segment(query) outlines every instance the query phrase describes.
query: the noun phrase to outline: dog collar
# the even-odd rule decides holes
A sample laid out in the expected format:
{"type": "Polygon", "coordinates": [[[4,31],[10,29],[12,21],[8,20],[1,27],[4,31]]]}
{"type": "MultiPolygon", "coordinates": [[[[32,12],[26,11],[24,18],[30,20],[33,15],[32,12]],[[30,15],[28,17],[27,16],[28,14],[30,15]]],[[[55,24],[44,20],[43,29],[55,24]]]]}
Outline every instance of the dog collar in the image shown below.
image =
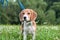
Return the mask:
{"type": "MultiPolygon", "coordinates": [[[[30,21],[26,21],[26,25],[28,26],[32,25],[32,22],[30,21]]],[[[23,20],[22,25],[24,25],[24,21],[23,20]]]]}

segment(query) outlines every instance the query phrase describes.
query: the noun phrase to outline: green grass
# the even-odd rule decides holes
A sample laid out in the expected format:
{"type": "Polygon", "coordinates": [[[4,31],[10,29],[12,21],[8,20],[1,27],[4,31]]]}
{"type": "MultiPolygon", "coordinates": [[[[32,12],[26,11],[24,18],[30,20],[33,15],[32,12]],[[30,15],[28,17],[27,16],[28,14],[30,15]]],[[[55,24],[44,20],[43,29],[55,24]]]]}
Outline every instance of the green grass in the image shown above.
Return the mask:
{"type": "MultiPolygon", "coordinates": [[[[36,40],[60,40],[60,26],[56,25],[55,26],[51,25],[39,25],[37,26],[36,35],[36,40]]],[[[19,27],[21,26],[18,25],[0,25],[0,40],[21,40],[22,38],[19,27]]],[[[29,39],[28,38],[28,40],[29,40],[29,39]]]]}

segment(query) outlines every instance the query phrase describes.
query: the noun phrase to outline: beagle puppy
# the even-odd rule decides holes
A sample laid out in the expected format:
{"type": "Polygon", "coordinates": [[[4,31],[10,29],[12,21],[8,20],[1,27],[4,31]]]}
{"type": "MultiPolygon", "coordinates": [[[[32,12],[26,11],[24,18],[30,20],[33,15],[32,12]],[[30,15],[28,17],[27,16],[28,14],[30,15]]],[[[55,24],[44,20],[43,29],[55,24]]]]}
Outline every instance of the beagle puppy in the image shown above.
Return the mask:
{"type": "Polygon", "coordinates": [[[31,9],[25,9],[21,11],[19,15],[19,18],[21,22],[21,30],[23,34],[23,40],[27,40],[27,34],[32,34],[32,40],[35,40],[36,22],[35,21],[37,17],[37,13],[31,9]],[[27,21],[24,23],[24,21],[27,21]],[[25,24],[25,25],[24,24],[25,24]],[[24,27],[25,26],[25,27],[24,27]]]}

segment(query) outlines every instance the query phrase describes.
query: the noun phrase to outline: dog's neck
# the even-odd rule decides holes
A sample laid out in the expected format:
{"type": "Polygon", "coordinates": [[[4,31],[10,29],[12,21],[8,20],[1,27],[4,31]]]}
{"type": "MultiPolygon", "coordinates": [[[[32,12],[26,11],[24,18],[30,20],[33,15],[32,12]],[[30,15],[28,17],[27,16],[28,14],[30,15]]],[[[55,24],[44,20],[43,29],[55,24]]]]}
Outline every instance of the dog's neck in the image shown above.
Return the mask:
{"type": "MultiPolygon", "coordinates": [[[[26,23],[26,26],[32,26],[32,22],[30,21],[26,21],[25,25],[26,23]]],[[[22,25],[24,25],[24,21],[23,20],[22,25]]]]}

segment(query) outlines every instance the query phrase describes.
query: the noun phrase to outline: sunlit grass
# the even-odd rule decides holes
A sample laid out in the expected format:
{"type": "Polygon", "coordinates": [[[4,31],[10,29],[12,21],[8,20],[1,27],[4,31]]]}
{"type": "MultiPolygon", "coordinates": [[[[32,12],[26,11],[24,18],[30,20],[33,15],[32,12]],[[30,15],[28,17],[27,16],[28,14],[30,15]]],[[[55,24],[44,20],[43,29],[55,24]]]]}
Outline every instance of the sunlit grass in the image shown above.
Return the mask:
{"type": "MultiPolygon", "coordinates": [[[[57,26],[49,25],[39,25],[37,26],[36,35],[36,40],[60,40],[60,26],[56,25],[57,26]]],[[[21,40],[22,38],[20,31],[20,27],[19,29],[20,25],[0,25],[0,40],[21,40]]],[[[29,38],[29,37],[28,36],[28,38],[29,38]]],[[[31,38],[31,37],[30,36],[30,38],[31,38]]]]}

